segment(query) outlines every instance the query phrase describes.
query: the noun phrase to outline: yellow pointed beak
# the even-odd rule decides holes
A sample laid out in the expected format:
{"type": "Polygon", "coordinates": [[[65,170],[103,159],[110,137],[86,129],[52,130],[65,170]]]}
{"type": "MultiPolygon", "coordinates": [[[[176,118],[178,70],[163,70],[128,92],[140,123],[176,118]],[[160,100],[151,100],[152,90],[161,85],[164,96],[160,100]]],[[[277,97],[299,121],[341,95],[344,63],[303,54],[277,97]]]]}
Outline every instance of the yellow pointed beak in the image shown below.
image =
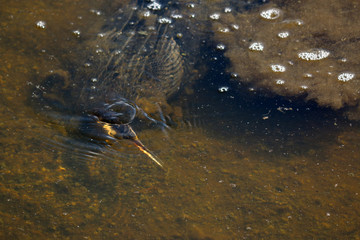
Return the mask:
{"type": "MultiPolygon", "coordinates": [[[[131,141],[135,144],[135,146],[139,148],[141,152],[142,152],[145,154],[159,166],[163,169],[164,169],[164,167],[162,161],[152,153],[150,152],[152,151],[148,150],[138,138],[136,134],[129,125],[127,129],[131,134],[132,138],[125,138],[131,141]]],[[[110,124],[105,122],[99,121],[98,120],[98,125],[99,123],[108,135],[114,137],[114,138],[118,138],[119,134],[121,136],[115,128],[110,124]]]]}
{"type": "Polygon", "coordinates": [[[134,143],[140,150],[141,151],[145,154],[151,159],[158,165],[162,168],[164,168],[162,161],[158,158],[152,153],[137,139],[133,140],[134,143]]]}

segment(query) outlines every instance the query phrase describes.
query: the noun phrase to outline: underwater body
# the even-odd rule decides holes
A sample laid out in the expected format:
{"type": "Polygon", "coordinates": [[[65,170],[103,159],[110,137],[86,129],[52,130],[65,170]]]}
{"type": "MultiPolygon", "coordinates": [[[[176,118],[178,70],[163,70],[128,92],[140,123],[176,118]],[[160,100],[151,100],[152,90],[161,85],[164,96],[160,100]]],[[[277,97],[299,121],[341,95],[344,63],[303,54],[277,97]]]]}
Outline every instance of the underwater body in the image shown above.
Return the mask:
{"type": "Polygon", "coordinates": [[[2,130],[1,194],[2,238],[13,238],[107,238],[111,239],[158,238],[170,239],[335,238],[347,237],[356,239],[359,235],[359,161],[360,127],[357,120],[359,87],[357,68],[358,31],[357,26],[357,1],[302,1],[144,1],[65,1],[60,2],[44,1],[7,3],[1,11],[2,24],[0,37],[2,58],[0,66],[2,130]]]}

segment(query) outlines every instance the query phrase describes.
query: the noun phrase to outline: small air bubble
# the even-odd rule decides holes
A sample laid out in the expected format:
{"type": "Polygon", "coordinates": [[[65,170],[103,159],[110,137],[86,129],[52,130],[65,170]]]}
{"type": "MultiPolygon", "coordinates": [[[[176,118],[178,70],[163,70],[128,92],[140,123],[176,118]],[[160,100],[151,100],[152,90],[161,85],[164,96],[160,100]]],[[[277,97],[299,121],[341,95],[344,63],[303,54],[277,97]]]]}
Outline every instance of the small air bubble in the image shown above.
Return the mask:
{"type": "Polygon", "coordinates": [[[264,49],[264,47],[262,43],[260,42],[256,42],[252,43],[249,47],[250,50],[255,51],[263,51],[264,49]]]}
{"type": "Polygon", "coordinates": [[[239,29],[239,25],[235,24],[232,24],[231,26],[234,30],[238,30],[239,29]]]}
{"type": "Polygon", "coordinates": [[[223,93],[228,91],[229,89],[229,87],[225,86],[220,87],[218,88],[218,92],[223,93]]]}
{"type": "Polygon", "coordinates": [[[236,73],[231,73],[231,77],[234,78],[238,78],[238,74],[236,73]]]}
{"type": "Polygon", "coordinates": [[[224,10],[225,13],[231,13],[232,11],[233,10],[229,7],[226,7],[224,10]]]}
{"type": "Polygon", "coordinates": [[[46,27],[46,22],[44,21],[39,21],[36,23],[36,27],[38,28],[45,29],[46,27]]]}
{"type": "Polygon", "coordinates": [[[271,68],[273,72],[285,72],[286,70],[285,66],[278,64],[277,64],[270,65],[271,68]]]}
{"type": "Polygon", "coordinates": [[[96,78],[91,78],[91,82],[97,82],[99,80],[96,78]]]}
{"type": "Polygon", "coordinates": [[[300,88],[305,89],[303,90],[308,89],[308,86],[304,85],[301,85],[300,88]]]}
{"type": "Polygon", "coordinates": [[[101,38],[102,38],[107,34],[103,33],[98,33],[97,36],[101,38]]]}
{"type": "Polygon", "coordinates": [[[156,10],[154,11],[158,10],[161,10],[161,6],[162,8],[161,4],[158,3],[154,1],[153,2],[147,5],[147,8],[151,10],[156,10]]]}
{"type": "Polygon", "coordinates": [[[170,17],[174,19],[179,19],[183,18],[183,15],[179,14],[171,14],[171,16],[170,17]]]}
{"type": "Polygon", "coordinates": [[[151,15],[150,11],[145,11],[143,14],[144,17],[149,17],[151,15]]]}
{"type": "Polygon", "coordinates": [[[289,36],[289,32],[283,31],[285,32],[282,32],[278,33],[278,37],[283,38],[287,38],[289,36]]]}
{"type": "Polygon", "coordinates": [[[95,53],[96,52],[98,54],[103,53],[103,49],[96,49],[95,53]]]}
{"type": "Polygon", "coordinates": [[[74,30],[73,33],[76,37],[80,37],[81,33],[79,30],[74,30]]]}
{"type": "Polygon", "coordinates": [[[226,33],[230,32],[230,29],[226,27],[221,27],[217,30],[222,33],[226,33]]]}
{"type": "Polygon", "coordinates": [[[350,73],[340,73],[342,74],[338,75],[338,80],[343,82],[347,82],[353,79],[355,75],[356,74],[350,73]]]}
{"type": "Polygon", "coordinates": [[[226,46],[223,44],[218,44],[216,47],[217,50],[225,50],[226,46]]]}
{"type": "Polygon", "coordinates": [[[304,24],[305,23],[301,20],[296,20],[295,22],[297,26],[300,26],[304,24]]]}
{"type": "Polygon", "coordinates": [[[261,12],[260,15],[262,17],[265,19],[272,20],[279,18],[281,13],[280,9],[274,8],[272,8],[261,12]]]}
{"type": "Polygon", "coordinates": [[[164,24],[168,24],[172,23],[171,19],[163,17],[164,18],[159,18],[158,21],[159,23],[164,24]]]}
{"type": "Polygon", "coordinates": [[[98,10],[94,9],[91,9],[90,12],[98,16],[102,15],[102,12],[98,10]]]}
{"type": "Polygon", "coordinates": [[[220,18],[220,14],[219,13],[215,13],[209,16],[209,17],[214,20],[218,20],[220,18]]]}
{"type": "Polygon", "coordinates": [[[277,79],[279,80],[276,80],[276,84],[281,85],[282,85],[286,82],[285,81],[281,79],[277,79]]]}

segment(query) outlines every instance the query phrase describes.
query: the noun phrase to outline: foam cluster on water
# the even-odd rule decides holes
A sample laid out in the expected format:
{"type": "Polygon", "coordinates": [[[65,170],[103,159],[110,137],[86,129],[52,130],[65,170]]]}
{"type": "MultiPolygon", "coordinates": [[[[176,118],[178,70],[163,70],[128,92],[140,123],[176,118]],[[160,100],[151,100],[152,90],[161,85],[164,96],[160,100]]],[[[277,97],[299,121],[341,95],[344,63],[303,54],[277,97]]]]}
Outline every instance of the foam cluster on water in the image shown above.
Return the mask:
{"type": "Polygon", "coordinates": [[[263,51],[264,49],[264,47],[262,43],[260,42],[256,42],[252,43],[249,47],[250,50],[257,51],[263,51]]]}
{"type": "Polygon", "coordinates": [[[331,52],[321,49],[311,49],[313,50],[305,51],[298,53],[298,57],[301,59],[309,61],[314,61],[321,60],[328,57],[330,53],[331,52]]]}
{"type": "Polygon", "coordinates": [[[281,11],[280,9],[276,8],[269,8],[271,9],[267,9],[260,12],[260,16],[265,19],[270,20],[274,20],[280,17],[281,11]]]}
{"type": "Polygon", "coordinates": [[[214,13],[209,16],[211,18],[209,19],[216,20],[220,19],[220,14],[218,13],[214,13]]]}
{"type": "Polygon", "coordinates": [[[41,29],[45,29],[46,27],[46,22],[44,21],[39,20],[41,21],[36,22],[36,27],[41,29]]]}
{"type": "Polygon", "coordinates": [[[360,69],[360,47],[358,39],[360,16],[356,10],[360,7],[360,3],[355,1],[350,3],[336,0],[319,0],[317,1],[276,1],[282,3],[278,6],[271,3],[265,4],[248,12],[236,12],[233,8],[230,14],[217,15],[209,18],[217,21],[212,21],[215,37],[219,42],[226,45],[225,54],[230,60],[229,72],[237,72],[239,76],[236,81],[248,82],[256,87],[264,88],[284,96],[300,96],[308,100],[313,100],[322,106],[327,106],[337,109],[348,107],[356,109],[357,117],[352,117],[360,119],[360,95],[360,79],[358,78],[360,69]],[[241,26],[236,29],[232,26],[241,26]]]}
{"type": "Polygon", "coordinates": [[[290,36],[288,35],[290,35],[288,31],[284,31],[279,33],[278,32],[278,37],[281,38],[286,38],[290,36]]]}
{"type": "Polygon", "coordinates": [[[343,82],[347,82],[351,80],[355,77],[355,74],[351,73],[342,73],[338,75],[338,80],[343,82]]]}
{"type": "Polygon", "coordinates": [[[155,1],[150,1],[152,2],[148,4],[147,7],[148,9],[158,11],[156,10],[160,10],[162,9],[162,5],[159,3],[155,1]]]}
{"type": "Polygon", "coordinates": [[[164,24],[168,24],[172,23],[172,20],[170,18],[162,17],[163,18],[159,18],[158,21],[159,23],[164,24]]]}
{"type": "Polygon", "coordinates": [[[286,71],[286,67],[282,65],[278,64],[271,64],[270,67],[273,72],[279,72],[281,73],[286,71]]]}

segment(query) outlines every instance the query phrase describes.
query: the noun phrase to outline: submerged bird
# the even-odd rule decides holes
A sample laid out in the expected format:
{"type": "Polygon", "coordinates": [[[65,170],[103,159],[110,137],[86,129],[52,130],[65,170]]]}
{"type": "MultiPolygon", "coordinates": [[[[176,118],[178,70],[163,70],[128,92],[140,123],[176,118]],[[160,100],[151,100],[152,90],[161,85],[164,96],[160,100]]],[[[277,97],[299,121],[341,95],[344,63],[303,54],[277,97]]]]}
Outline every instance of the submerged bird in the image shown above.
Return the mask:
{"type": "Polygon", "coordinates": [[[45,79],[41,85],[32,94],[43,109],[50,109],[54,112],[60,112],[65,111],[74,115],[83,117],[88,120],[82,122],[82,131],[92,138],[99,136],[107,141],[125,139],[134,143],[136,147],[160,167],[164,167],[162,161],[147,149],[137,136],[131,125],[135,118],[142,118],[161,127],[167,127],[161,110],[157,113],[145,111],[142,106],[147,105],[157,106],[153,109],[161,109],[162,105],[166,105],[169,97],[178,91],[185,78],[186,66],[175,31],[179,26],[163,16],[158,16],[156,12],[145,6],[134,6],[124,9],[119,9],[115,16],[109,20],[95,39],[90,40],[85,43],[85,50],[78,55],[86,55],[76,63],[74,71],[55,71],[45,79]],[[159,120],[149,116],[158,114],[159,120]]]}

